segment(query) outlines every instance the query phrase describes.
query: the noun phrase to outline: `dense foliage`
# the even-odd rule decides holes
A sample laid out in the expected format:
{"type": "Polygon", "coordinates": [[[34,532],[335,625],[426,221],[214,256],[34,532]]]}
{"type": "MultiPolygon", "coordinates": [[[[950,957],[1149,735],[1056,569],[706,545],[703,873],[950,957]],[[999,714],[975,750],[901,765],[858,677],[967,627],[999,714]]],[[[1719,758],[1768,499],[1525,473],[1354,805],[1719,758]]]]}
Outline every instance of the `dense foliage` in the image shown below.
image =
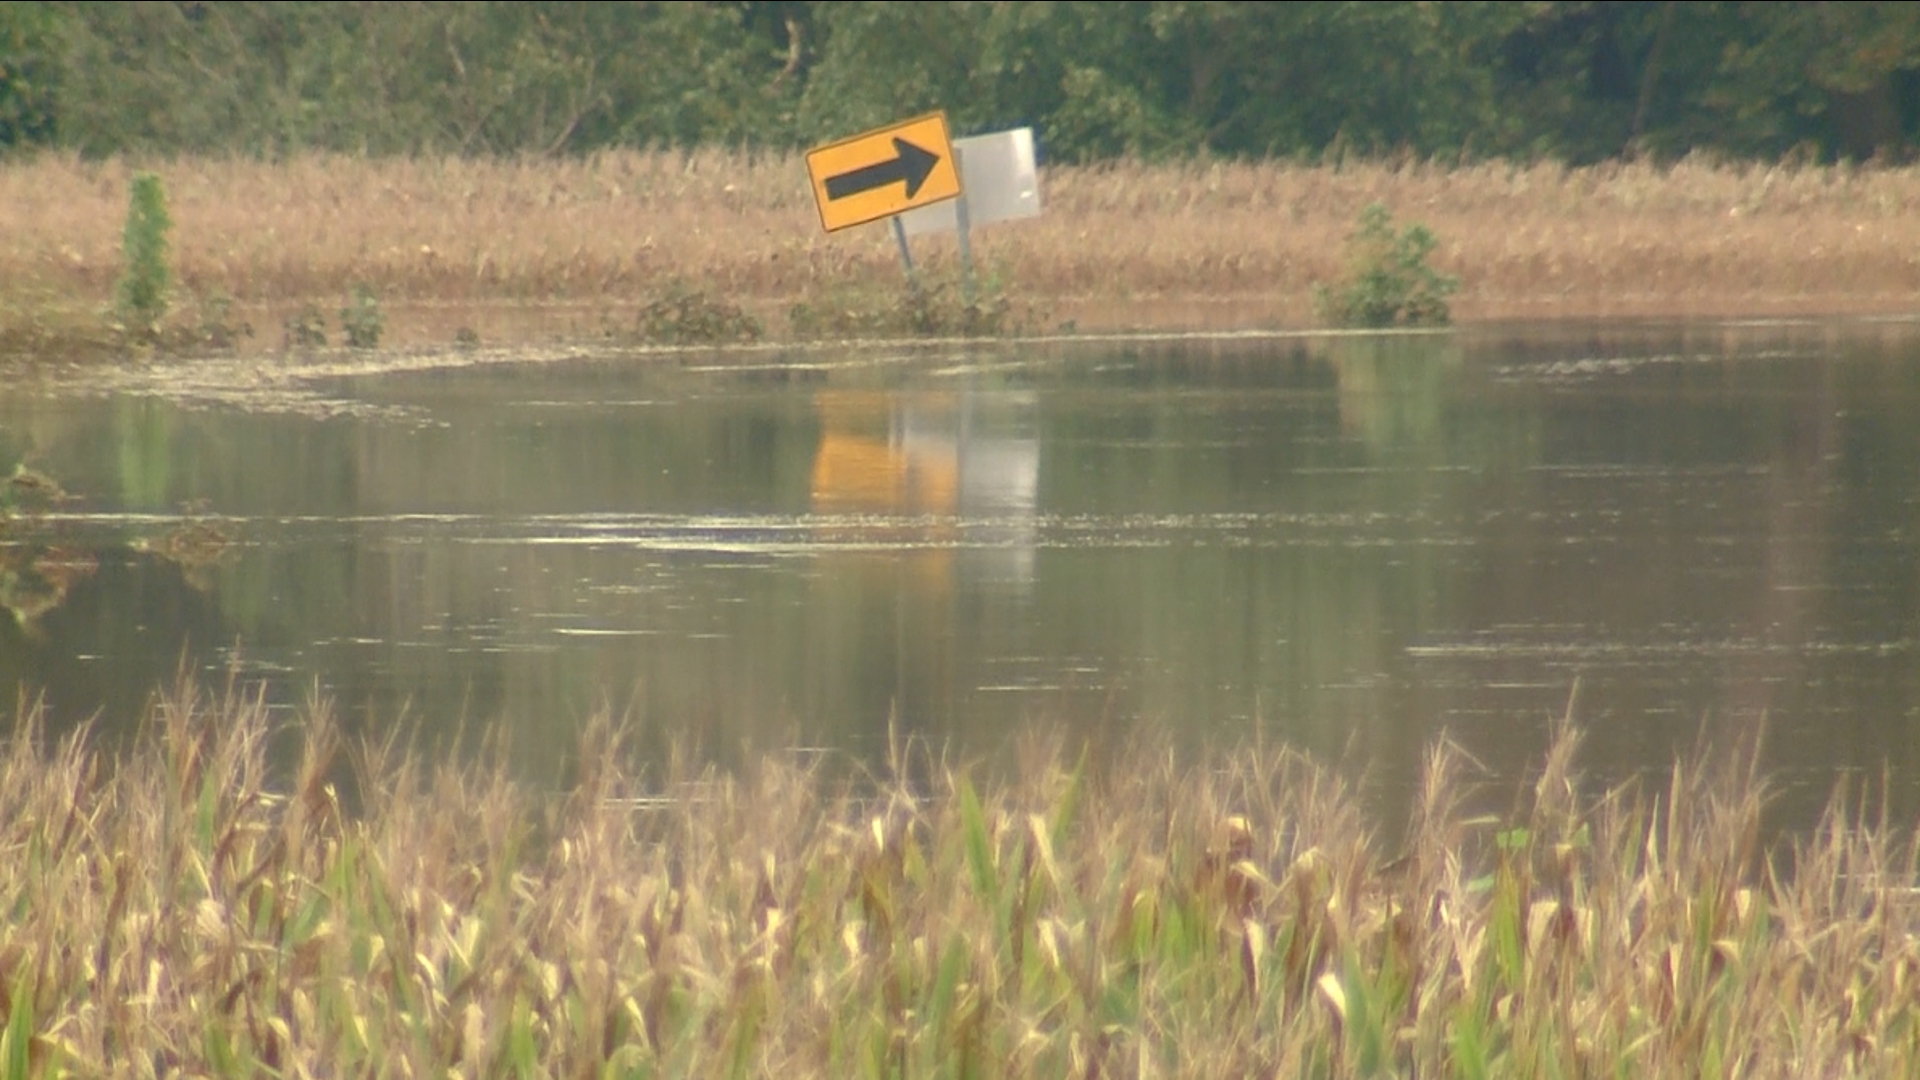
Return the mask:
{"type": "Polygon", "coordinates": [[[53,144],[96,156],[122,152],[279,154],[305,148],[367,153],[560,154],[613,146],[796,145],[939,107],[964,131],[1032,123],[1053,158],[1085,161],[1123,155],[1338,156],[1346,152],[1542,156],[1582,162],[1635,154],[1674,156],[1696,149],[1755,156],[1904,157],[1920,129],[1920,6],[1890,3],[1694,3],[1593,0],[1274,4],[1217,2],[944,2],[498,3],[24,2],[0,5],[0,148],[53,144]]]}

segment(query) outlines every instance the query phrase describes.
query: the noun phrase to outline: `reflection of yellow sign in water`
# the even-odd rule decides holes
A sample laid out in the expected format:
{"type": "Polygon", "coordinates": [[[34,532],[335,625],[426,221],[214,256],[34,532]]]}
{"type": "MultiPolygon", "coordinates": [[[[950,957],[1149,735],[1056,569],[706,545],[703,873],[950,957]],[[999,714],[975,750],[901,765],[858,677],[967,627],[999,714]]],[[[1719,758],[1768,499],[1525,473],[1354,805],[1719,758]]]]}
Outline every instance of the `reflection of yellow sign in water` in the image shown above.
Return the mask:
{"type": "Polygon", "coordinates": [[[840,391],[820,394],[814,401],[824,429],[814,459],[811,481],[811,503],[816,513],[950,514],[957,508],[959,481],[958,447],[951,433],[940,424],[943,402],[932,403],[932,409],[904,410],[886,393],[840,391]]]}
{"type": "Polygon", "coordinates": [[[816,512],[881,511],[916,513],[947,513],[955,507],[958,487],[957,462],[951,452],[939,453],[939,448],[913,448],[831,431],[824,434],[816,455],[812,477],[813,504],[816,512]]]}
{"type": "Polygon", "coordinates": [[[805,158],[823,227],[830,232],[880,219],[958,196],[962,190],[943,113],[930,114],[809,150],[805,158]]]}
{"type": "Polygon", "coordinates": [[[906,410],[885,393],[827,392],[814,399],[823,427],[811,474],[811,502],[814,513],[823,516],[815,526],[817,536],[830,541],[858,541],[858,561],[891,574],[905,573],[894,585],[923,598],[947,597],[952,585],[952,550],[940,541],[951,538],[959,497],[959,455],[953,431],[939,422],[952,419],[937,403],[929,410],[906,410]],[[877,561],[870,544],[890,549],[877,561]]]}

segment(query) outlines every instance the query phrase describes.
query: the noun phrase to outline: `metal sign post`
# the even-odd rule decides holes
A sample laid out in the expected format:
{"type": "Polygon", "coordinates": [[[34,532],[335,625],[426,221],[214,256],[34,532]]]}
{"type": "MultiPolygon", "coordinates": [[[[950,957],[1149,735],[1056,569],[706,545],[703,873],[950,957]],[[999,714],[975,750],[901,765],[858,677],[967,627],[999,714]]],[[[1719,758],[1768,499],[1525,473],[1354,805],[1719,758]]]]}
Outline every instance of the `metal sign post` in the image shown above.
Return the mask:
{"type": "MultiPolygon", "coordinates": [[[[962,265],[962,291],[963,301],[970,309],[974,303],[976,295],[974,265],[971,251],[969,222],[970,216],[968,201],[963,191],[962,196],[952,201],[957,223],[958,246],[962,265]]],[[[954,149],[956,165],[964,174],[964,155],[957,145],[954,149]]],[[[905,227],[896,216],[896,226],[900,231],[904,245],[905,227]]]]}
{"type": "Polygon", "coordinates": [[[909,286],[917,290],[917,284],[907,235],[899,217],[897,215],[892,218],[892,228],[902,260],[909,286]]]}

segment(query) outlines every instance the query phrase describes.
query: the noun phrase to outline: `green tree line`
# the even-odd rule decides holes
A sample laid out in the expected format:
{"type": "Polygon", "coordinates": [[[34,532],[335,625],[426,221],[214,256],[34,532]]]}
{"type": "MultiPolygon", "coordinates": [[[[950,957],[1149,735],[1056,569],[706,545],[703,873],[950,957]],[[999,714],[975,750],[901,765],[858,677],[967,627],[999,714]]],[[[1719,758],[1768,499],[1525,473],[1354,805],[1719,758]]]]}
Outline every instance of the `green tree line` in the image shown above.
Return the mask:
{"type": "Polygon", "coordinates": [[[619,146],[795,147],[941,107],[961,132],[1031,124],[1054,160],[1193,155],[1314,159],[1346,153],[1542,157],[1581,163],[1621,156],[1671,157],[1702,149],[1741,157],[1906,158],[1920,135],[1920,5],[1885,2],[1515,2],[1239,3],[1214,0],[870,2],[553,3],[334,2],[13,2],[0,5],[0,153],[45,145],[97,156],[125,153],[283,154],[311,149],[370,154],[572,154],[619,146]]]}

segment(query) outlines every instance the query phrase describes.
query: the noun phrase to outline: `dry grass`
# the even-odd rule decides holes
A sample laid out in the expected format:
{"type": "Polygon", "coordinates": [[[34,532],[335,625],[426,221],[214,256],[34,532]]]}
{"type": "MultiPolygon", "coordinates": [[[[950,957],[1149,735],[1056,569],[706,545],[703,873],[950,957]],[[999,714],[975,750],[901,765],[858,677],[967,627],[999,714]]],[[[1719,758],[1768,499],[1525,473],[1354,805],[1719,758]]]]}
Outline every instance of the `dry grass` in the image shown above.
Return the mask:
{"type": "Polygon", "coordinates": [[[1000,782],[919,760],[915,785],[892,776],[848,787],[771,760],[738,774],[630,771],[604,724],[588,733],[572,790],[541,796],[490,770],[359,754],[360,813],[348,813],[327,780],[340,743],[323,709],[303,718],[304,746],[285,769],[268,767],[265,709],[241,693],[209,698],[181,689],[158,705],[142,743],[109,760],[79,739],[43,747],[35,714],[21,715],[0,768],[0,1076],[57,1075],[1287,1076],[1912,1075],[1920,1068],[1920,907],[1913,849],[1840,809],[1777,869],[1758,850],[1760,791],[1747,751],[1677,767],[1664,790],[1580,796],[1571,730],[1561,730],[1533,788],[1505,821],[1463,818],[1461,758],[1436,746],[1403,850],[1387,862],[1343,785],[1293,753],[1246,745],[1188,766],[1149,741],[1096,771],[1035,743],[1000,782]]]}
{"type": "MultiPolygon", "coordinates": [[[[1457,317],[1908,312],[1920,296],[1920,169],[1686,163],[1583,168],[1487,163],[1452,168],[1422,163],[1306,167],[1282,164],[1119,165],[1044,169],[1044,217],[983,231],[978,246],[1014,294],[1086,329],[1124,325],[1309,325],[1312,284],[1341,274],[1344,240],[1365,204],[1383,201],[1400,220],[1425,222],[1441,237],[1436,265],[1462,278],[1457,317]]],[[[619,152],[571,162],[303,158],[280,164],[186,159],[161,164],[175,220],[174,250],[180,281],[197,294],[228,293],[276,344],[279,313],[309,301],[336,308],[354,282],[370,282],[388,307],[396,340],[447,341],[453,325],[476,323],[488,338],[583,334],[630,312],[675,279],[759,313],[777,334],[786,307],[851,285],[893,285],[900,273],[888,230],[876,225],[829,237],[820,232],[799,157],[619,152]]],[[[0,309],[98,306],[111,294],[132,165],[46,155],[0,166],[0,309]]],[[[951,240],[920,240],[926,261],[951,264],[951,240]]]]}

